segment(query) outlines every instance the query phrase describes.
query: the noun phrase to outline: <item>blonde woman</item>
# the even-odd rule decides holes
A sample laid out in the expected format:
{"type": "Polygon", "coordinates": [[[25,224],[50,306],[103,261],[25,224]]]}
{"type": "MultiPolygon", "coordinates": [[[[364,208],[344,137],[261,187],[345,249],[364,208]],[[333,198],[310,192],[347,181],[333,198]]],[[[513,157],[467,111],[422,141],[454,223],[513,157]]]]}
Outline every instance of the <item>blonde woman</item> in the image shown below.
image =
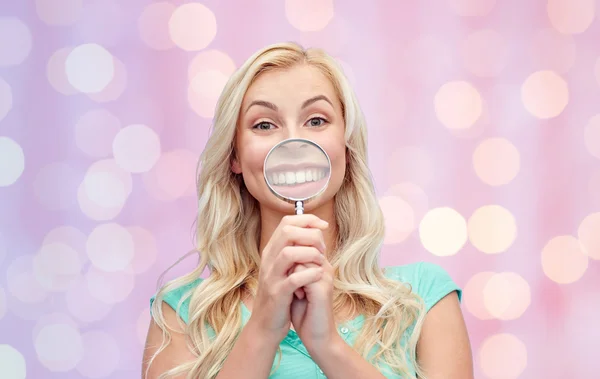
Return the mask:
{"type": "Polygon", "coordinates": [[[143,375],[146,379],[169,378],[265,379],[269,378],[390,379],[394,378],[465,379],[473,378],[471,348],[459,304],[462,291],[441,267],[423,262],[384,268],[378,267],[378,256],[384,235],[384,224],[367,165],[367,127],[352,90],[334,60],[322,51],[287,43],[270,46],[252,55],[229,80],[218,102],[212,133],[201,156],[198,183],[197,251],[200,263],[195,271],[163,286],[151,300],[152,319],[144,355],[143,375]],[[304,215],[294,215],[294,206],[274,197],[263,180],[263,161],[274,144],[289,138],[305,138],[320,144],[331,159],[331,178],[328,188],[315,200],[306,204],[304,215]],[[198,278],[207,266],[211,272],[206,279],[198,278]]]}

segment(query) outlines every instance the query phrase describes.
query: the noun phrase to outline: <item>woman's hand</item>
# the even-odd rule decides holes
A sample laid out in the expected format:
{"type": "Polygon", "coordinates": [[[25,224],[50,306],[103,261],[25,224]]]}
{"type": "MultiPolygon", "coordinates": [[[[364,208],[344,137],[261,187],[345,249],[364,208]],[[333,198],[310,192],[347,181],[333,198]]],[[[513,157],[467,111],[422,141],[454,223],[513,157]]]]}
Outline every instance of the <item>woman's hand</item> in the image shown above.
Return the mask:
{"type": "Polygon", "coordinates": [[[274,337],[279,343],[287,334],[291,325],[291,314],[290,309],[295,291],[320,280],[323,274],[322,265],[324,258],[325,246],[321,230],[327,228],[328,224],[314,215],[301,215],[285,216],[280,223],[262,252],[259,273],[257,294],[254,301],[252,314],[248,323],[257,327],[260,333],[274,337]],[[311,264],[311,267],[297,272],[291,272],[294,267],[299,264],[311,264]]]}
{"type": "MultiPolygon", "coordinates": [[[[291,306],[291,318],[293,326],[309,353],[317,355],[319,350],[331,346],[334,341],[341,336],[337,333],[333,310],[333,286],[334,270],[330,263],[325,259],[321,266],[324,271],[320,279],[304,286],[305,297],[301,298],[295,297],[291,306]]],[[[310,263],[296,265],[293,273],[299,273],[314,269],[314,264],[310,263]]]]}

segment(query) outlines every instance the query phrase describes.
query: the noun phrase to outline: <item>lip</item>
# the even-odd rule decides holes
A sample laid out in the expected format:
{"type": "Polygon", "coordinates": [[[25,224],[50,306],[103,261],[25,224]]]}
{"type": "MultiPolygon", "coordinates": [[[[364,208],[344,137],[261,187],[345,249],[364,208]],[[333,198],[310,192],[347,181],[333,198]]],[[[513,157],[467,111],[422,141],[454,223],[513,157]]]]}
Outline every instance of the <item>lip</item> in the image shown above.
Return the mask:
{"type": "Polygon", "coordinates": [[[328,167],[320,164],[308,163],[303,164],[280,164],[276,166],[270,168],[267,171],[268,174],[275,172],[284,172],[282,171],[290,172],[294,172],[309,169],[319,169],[328,170],[328,167]]]}

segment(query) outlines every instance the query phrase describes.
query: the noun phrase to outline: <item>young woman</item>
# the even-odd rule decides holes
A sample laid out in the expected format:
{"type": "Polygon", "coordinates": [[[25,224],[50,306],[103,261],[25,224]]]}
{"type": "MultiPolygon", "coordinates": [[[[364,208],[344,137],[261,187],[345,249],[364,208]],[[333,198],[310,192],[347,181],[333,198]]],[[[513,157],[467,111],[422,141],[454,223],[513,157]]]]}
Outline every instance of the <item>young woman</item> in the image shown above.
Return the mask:
{"type": "Polygon", "coordinates": [[[319,49],[303,50],[300,46],[289,43],[270,46],[254,54],[230,79],[220,97],[214,120],[214,128],[201,157],[198,184],[197,250],[200,262],[196,270],[163,286],[151,301],[152,322],[148,333],[143,372],[146,379],[165,378],[298,378],[361,379],[392,378],[466,379],[473,378],[471,348],[459,304],[461,290],[440,266],[422,262],[384,268],[378,267],[378,256],[384,235],[384,224],[367,165],[366,125],[350,85],[333,59],[319,49]],[[305,138],[320,144],[331,159],[331,177],[328,187],[318,198],[305,205],[305,215],[294,215],[294,206],[273,196],[263,178],[263,161],[274,144],[289,138],[305,138]],[[198,278],[207,265],[211,271],[207,279],[198,278]]]}

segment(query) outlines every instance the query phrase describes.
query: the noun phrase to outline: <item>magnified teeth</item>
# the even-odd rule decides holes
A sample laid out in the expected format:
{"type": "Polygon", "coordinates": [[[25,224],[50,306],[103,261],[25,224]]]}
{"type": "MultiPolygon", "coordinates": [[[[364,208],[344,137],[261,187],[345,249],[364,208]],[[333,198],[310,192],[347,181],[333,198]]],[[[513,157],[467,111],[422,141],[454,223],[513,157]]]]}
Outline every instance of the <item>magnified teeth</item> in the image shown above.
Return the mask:
{"type": "Polygon", "coordinates": [[[269,174],[272,184],[279,185],[292,185],[301,184],[307,182],[319,181],[327,176],[327,170],[318,168],[316,169],[310,169],[295,171],[277,172],[269,174]]]}
{"type": "Polygon", "coordinates": [[[285,184],[294,184],[296,183],[296,179],[295,174],[294,172],[286,172],[285,177],[285,184]]]}

